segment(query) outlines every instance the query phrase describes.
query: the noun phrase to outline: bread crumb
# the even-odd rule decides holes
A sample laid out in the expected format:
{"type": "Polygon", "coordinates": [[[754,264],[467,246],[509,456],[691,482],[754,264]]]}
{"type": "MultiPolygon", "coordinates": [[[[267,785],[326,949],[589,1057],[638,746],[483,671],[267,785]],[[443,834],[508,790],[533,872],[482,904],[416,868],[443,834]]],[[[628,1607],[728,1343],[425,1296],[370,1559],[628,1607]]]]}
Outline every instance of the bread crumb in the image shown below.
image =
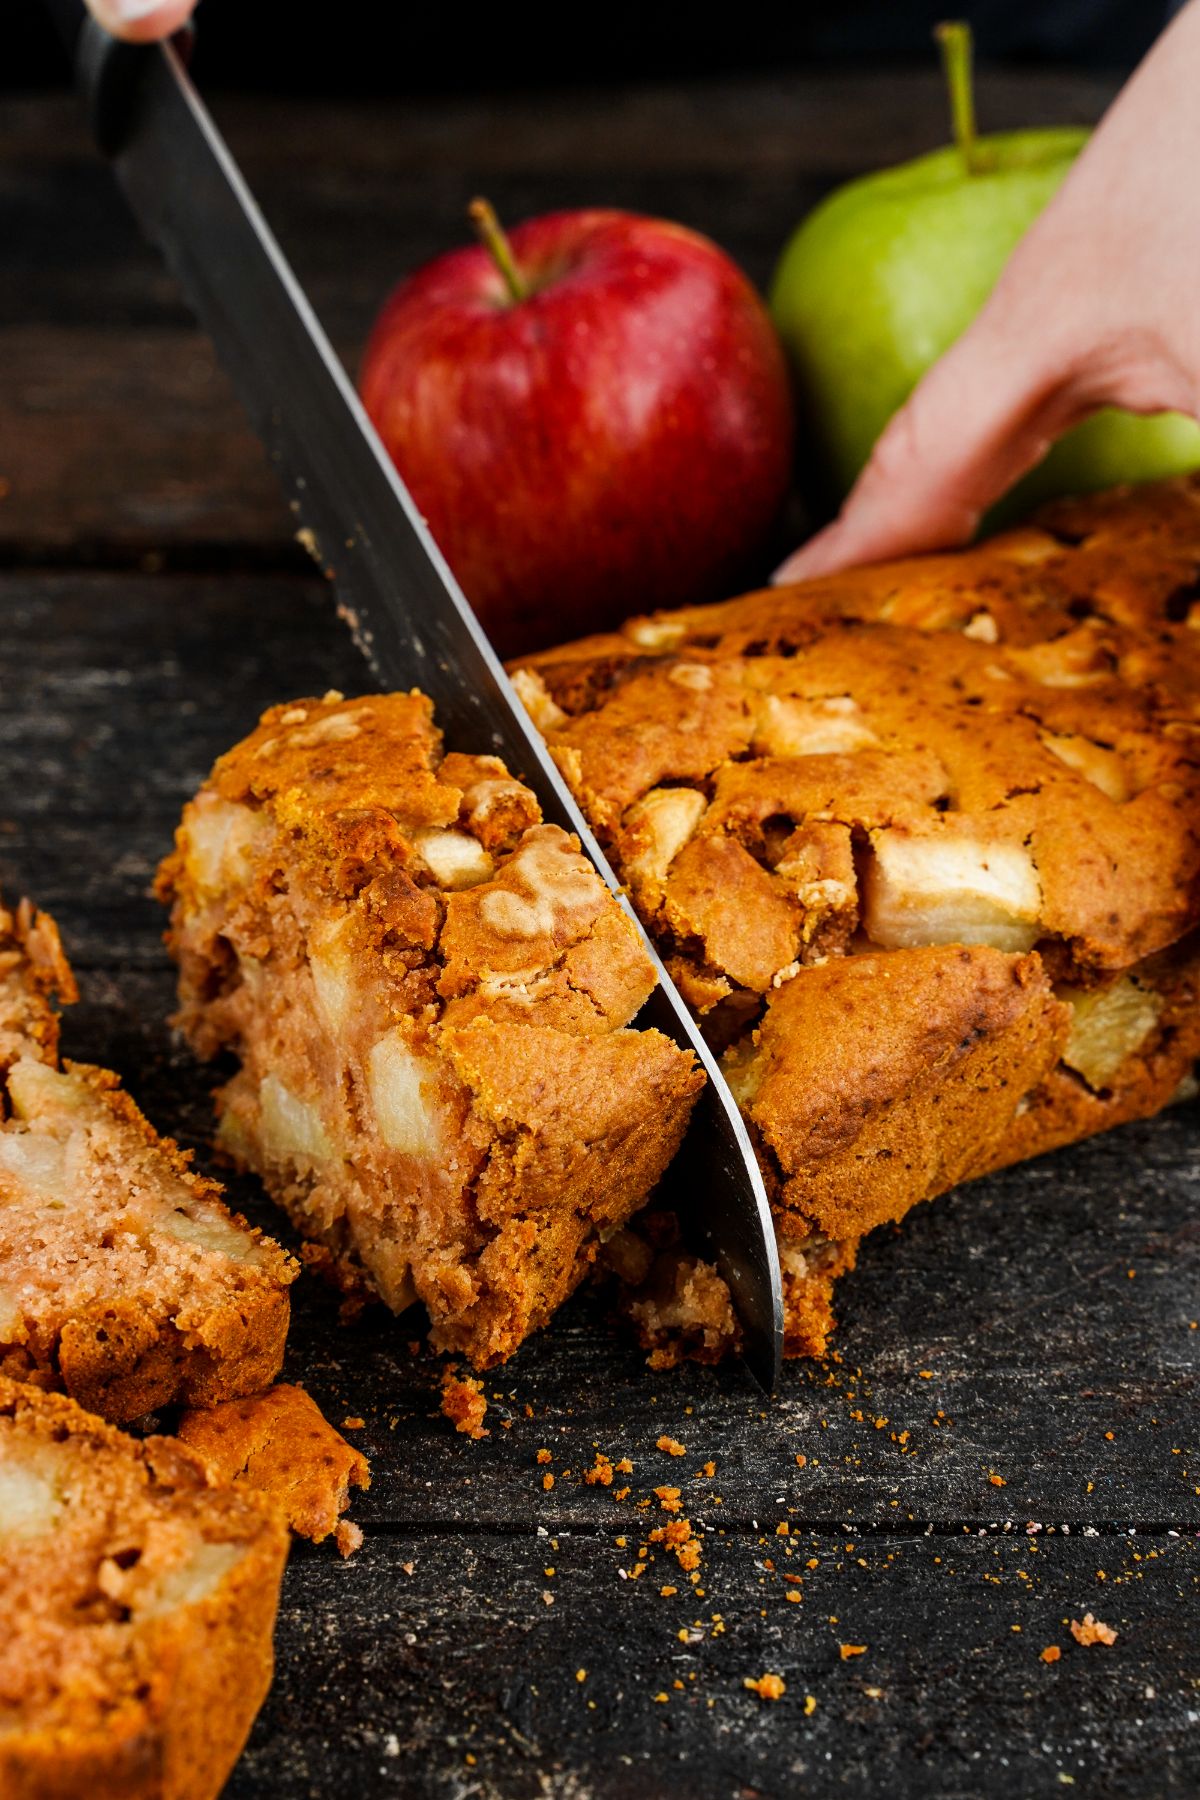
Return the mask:
{"type": "Polygon", "coordinates": [[[868,1648],[865,1644],[858,1645],[847,1643],[839,1643],[840,1658],[844,1661],[865,1654],[868,1648]]]}
{"type": "Polygon", "coordinates": [[[675,1456],[683,1456],[686,1452],[685,1446],[677,1440],[664,1434],[657,1439],[656,1448],[665,1453],[675,1456]]]}
{"type": "Polygon", "coordinates": [[[548,1492],[555,1486],[555,1476],[549,1472],[545,1472],[542,1477],[542,1484],[543,1490],[548,1492]]]}
{"type": "Polygon", "coordinates": [[[355,1522],[342,1518],[336,1526],[334,1535],[337,1547],[344,1560],[361,1548],[364,1538],[362,1530],[355,1522]]]}
{"type": "Polygon", "coordinates": [[[802,1468],[806,1467],[807,1459],[805,1455],[801,1454],[797,1454],[795,1457],[795,1462],[797,1467],[802,1468]]]}
{"type": "Polygon", "coordinates": [[[483,1393],[483,1382],[473,1377],[460,1377],[455,1365],[449,1365],[443,1373],[441,1411],[454,1424],[457,1431],[477,1440],[490,1436],[482,1422],[487,1412],[487,1403],[483,1393]]]}
{"type": "Polygon", "coordinates": [[[1005,1478],[994,1472],[989,1472],[988,1479],[990,1484],[996,1487],[1003,1487],[1007,1485],[1005,1478]]]}
{"type": "Polygon", "coordinates": [[[539,1465],[547,1465],[552,1459],[552,1452],[547,1448],[543,1447],[538,1449],[536,1453],[536,1460],[539,1465]]]}
{"type": "Polygon", "coordinates": [[[786,1683],[782,1677],[773,1673],[766,1673],[757,1678],[747,1677],[743,1678],[743,1687],[749,1691],[755,1692],[762,1700],[774,1702],[778,1701],[786,1691],[786,1683]]]}
{"type": "Polygon", "coordinates": [[[1090,1611],[1085,1614],[1082,1622],[1070,1620],[1070,1629],[1073,1636],[1078,1643],[1086,1646],[1096,1644],[1112,1645],[1116,1640],[1118,1634],[1116,1630],[1095,1619],[1090,1611]]]}
{"type": "Polygon", "coordinates": [[[1049,1645],[1040,1652],[1040,1660],[1048,1664],[1056,1663],[1061,1658],[1061,1648],[1057,1645],[1049,1645]]]}
{"type": "Polygon", "coordinates": [[[613,1465],[610,1459],[602,1453],[597,1452],[592,1468],[584,1471],[584,1480],[586,1484],[591,1486],[600,1485],[607,1487],[611,1486],[613,1479],[613,1465]]]}
{"type": "Polygon", "coordinates": [[[580,1684],[586,1682],[588,1673],[587,1669],[581,1667],[575,1671],[575,1680],[580,1684]]]}
{"type": "Polygon", "coordinates": [[[671,1513],[678,1513],[681,1509],[681,1491],[678,1487],[664,1486],[654,1488],[654,1494],[658,1498],[662,1510],[671,1513]]]}
{"type": "Polygon", "coordinates": [[[365,1428],[365,1420],[359,1416],[346,1416],[342,1422],[342,1429],[347,1430],[361,1430],[365,1428]]]}
{"type": "Polygon", "coordinates": [[[804,1702],[804,1713],[806,1717],[811,1717],[817,1708],[818,1703],[816,1697],[811,1694],[806,1694],[804,1702]]]}

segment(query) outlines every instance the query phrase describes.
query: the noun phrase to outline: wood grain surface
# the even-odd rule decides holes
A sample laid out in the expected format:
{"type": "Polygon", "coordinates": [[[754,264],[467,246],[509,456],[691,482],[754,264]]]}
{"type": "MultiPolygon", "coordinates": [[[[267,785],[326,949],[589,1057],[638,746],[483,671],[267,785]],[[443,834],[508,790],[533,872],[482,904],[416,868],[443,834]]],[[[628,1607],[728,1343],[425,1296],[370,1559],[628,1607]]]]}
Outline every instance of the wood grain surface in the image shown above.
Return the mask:
{"type": "MultiPolygon", "coordinates": [[[[582,1294],[505,1368],[487,1379],[490,1437],[470,1444],[438,1415],[437,1370],[408,1322],[375,1315],[344,1330],[330,1295],[307,1280],[299,1287],[288,1363],[336,1421],[358,1415],[375,1480],[353,1508],[367,1539],[354,1559],[299,1545],[285,1580],[275,1688],[228,1790],[229,1800],[376,1795],[732,1800],[837,1792],[892,1796],[1193,1795],[1200,1787],[1199,1447],[1200,1285],[1195,1106],[960,1190],[874,1237],[840,1293],[841,1331],[827,1363],[792,1365],[769,1402],[735,1368],[650,1374],[596,1292],[582,1294]],[[653,1489],[673,1484],[704,1548],[697,1587],[646,1534],[665,1519],[653,1489]],[[633,1461],[627,1497],[582,1479],[597,1451],[633,1461]],[[1089,1610],[1119,1631],[1115,1645],[1079,1646],[1068,1625],[1089,1610]],[[787,1682],[774,1704],[742,1686],[769,1670],[787,1682]],[[686,1446],[681,1458],[655,1448],[664,1433],[686,1446]]],[[[206,1157],[212,1079],[170,1036],[172,981],[148,884],[184,802],[211,763],[271,702],[335,686],[363,692],[366,672],[289,537],[288,523],[209,352],[87,152],[65,101],[13,105],[0,125],[0,430],[0,881],[57,913],[83,992],[63,1031],[67,1054],[111,1064],[156,1122],[206,1157]]],[[[459,239],[462,204],[480,186],[510,215],[603,200],[657,209],[712,231],[761,279],[794,216],[841,176],[939,140],[931,83],[875,76],[499,104],[223,109],[232,140],[349,361],[384,289],[408,264],[459,239]]],[[[986,84],[981,105],[991,123],[1095,117],[1106,91],[1092,83],[1025,77],[986,84]]],[[[233,1183],[235,1203],[277,1231],[279,1219],[250,1180],[233,1183]]]]}

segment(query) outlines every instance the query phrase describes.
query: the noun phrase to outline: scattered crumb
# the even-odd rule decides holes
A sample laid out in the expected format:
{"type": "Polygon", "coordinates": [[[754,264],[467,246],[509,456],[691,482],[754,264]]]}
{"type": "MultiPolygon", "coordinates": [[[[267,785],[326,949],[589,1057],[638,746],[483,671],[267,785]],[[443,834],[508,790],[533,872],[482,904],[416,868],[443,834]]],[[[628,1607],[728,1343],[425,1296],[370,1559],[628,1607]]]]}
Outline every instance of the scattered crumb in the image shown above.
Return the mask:
{"type": "Polygon", "coordinates": [[[584,1482],[590,1486],[601,1485],[605,1487],[611,1486],[614,1472],[611,1460],[604,1453],[597,1452],[594,1463],[591,1468],[584,1472],[584,1482]]]}
{"type": "Polygon", "coordinates": [[[660,1595],[663,1597],[671,1597],[677,1594],[678,1590],[676,1586],[670,1585],[665,1585],[660,1588],[660,1595]]]}
{"type": "Polygon", "coordinates": [[[1116,1640],[1118,1634],[1115,1629],[1095,1619],[1090,1611],[1085,1614],[1082,1622],[1070,1620],[1070,1629],[1073,1636],[1078,1643],[1086,1646],[1096,1644],[1112,1645],[1116,1640]]]}
{"type": "Polygon", "coordinates": [[[549,1491],[555,1486],[555,1477],[551,1472],[545,1472],[542,1477],[542,1486],[544,1491],[549,1491]]]}
{"type": "Polygon", "coordinates": [[[334,1534],[337,1547],[344,1560],[361,1548],[364,1538],[362,1530],[355,1522],[342,1518],[337,1523],[334,1534]]]}
{"type": "Polygon", "coordinates": [[[632,1474],[634,1470],[633,1462],[627,1458],[623,1458],[615,1463],[614,1468],[617,1473],[622,1474],[632,1474]]]}
{"type": "Polygon", "coordinates": [[[988,1479],[990,1484],[996,1487],[1003,1487],[1007,1485],[1005,1478],[994,1472],[989,1472],[988,1479]]]}
{"type": "Polygon", "coordinates": [[[766,1673],[757,1678],[745,1677],[743,1681],[743,1688],[756,1693],[762,1700],[774,1702],[779,1700],[786,1691],[786,1683],[782,1677],[773,1673],[766,1673]]]}
{"type": "Polygon", "coordinates": [[[536,1460],[539,1465],[547,1465],[552,1459],[552,1452],[547,1448],[543,1447],[538,1449],[536,1453],[536,1460]]]}
{"type": "Polygon", "coordinates": [[[656,1704],[667,1704],[669,1701],[669,1695],[666,1691],[661,1691],[653,1697],[656,1704]]]}
{"type": "Polygon", "coordinates": [[[807,1459],[805,1455],[801,1454],[796,1454],[795,1459],[796,1466],[803,1469],[807,1463],[807,1459]]]}
{"type": "Polygon", "coordinates": [[[1040,1652],[1040,1660],[1048,1664],[1056,1663],[1061,1658],[1061,1648],[1057,1645],[1049,1645],[1040,1652]]]}
{"type": "Polygon", "coordinates": [[[456,1365],[447,1365],[442,1380],[441,1412],[454,1424],[457,1431],[477,1440],[491,1435],[482,1424],[487,1410],[487,1402],[483,1393],[483,1382],[473,1377],[459,1377],[456,1365]]]}
{"type": "Polygon", "coordinates": [[[868,1648],[865,1644],[858,1645],[847,1643],[839,1643],[840,1656],[843,1661],[865,1654],[868,1648]]]}
{"type": "Polygon", "coordinates": [[[804,1715],[810,1718],[817,1708],[818,1703],[815,1696],[811,1694],[806,1694],[804,1702],[804,1715]]]}
{"type": "Polygon", "coordinates": [[[365,1420],[359,1416],[347,1416],[342,1421],[342,1429],[347,1430],[361,1430],[365,1428],[365,1420]]]}
{"type": "Polygon", "coordinates": [[[662,1510],[671,1513],[678,1513],[681,1509],[681,1491],[678,1487],[660,1486],[654,1489],[654,1494],[658,1498],[662,1510]]]}
{"type": "Polygon", "coordinates": [[[581,1667],[575,1671],[575,1680],[580,1684],[586,1682],[588,1673],[587,1669],[581,1667]]]}
{"type": "Polygon", "coordinates": [[[685,1446],[677,1440],[666,1435],[658,1437],[656,1448],[665,1453],[675,1456],[683,1456],[686,1452],[685,1446]]]}

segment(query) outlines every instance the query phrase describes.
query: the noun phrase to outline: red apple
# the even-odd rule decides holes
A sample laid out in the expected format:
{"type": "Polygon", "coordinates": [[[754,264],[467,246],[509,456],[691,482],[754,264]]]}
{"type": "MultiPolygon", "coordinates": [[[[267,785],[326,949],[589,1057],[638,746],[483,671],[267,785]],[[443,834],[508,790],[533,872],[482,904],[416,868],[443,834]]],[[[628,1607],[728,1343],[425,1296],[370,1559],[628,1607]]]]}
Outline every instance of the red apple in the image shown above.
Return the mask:
{"type": "Polygon", "coordinates": [[[639,610],[717,597],[747,571],[784,498],[791,463],[792,409],[784,357],[766,310],[748,279],[714,243],[679,225],[612,210],[561,212],[529,220],[505,238],[485,202],[471,209],[486,243],[443,255],[400,284],[383,307],[367,346],[359,385],[366,408],[466,593],[502,652],[524,651],[609,625],[639,610]]]}

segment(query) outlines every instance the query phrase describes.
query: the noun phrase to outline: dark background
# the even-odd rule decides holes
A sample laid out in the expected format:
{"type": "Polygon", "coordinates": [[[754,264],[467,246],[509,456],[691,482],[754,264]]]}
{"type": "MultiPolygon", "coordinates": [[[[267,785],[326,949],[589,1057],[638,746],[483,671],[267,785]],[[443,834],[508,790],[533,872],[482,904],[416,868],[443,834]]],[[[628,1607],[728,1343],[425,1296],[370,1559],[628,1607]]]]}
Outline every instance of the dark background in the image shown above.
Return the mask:
{"type": "MultiPolygon", "coordinates": [[[[1166,0],[982,0],[955,9],[951,0],[840,0],[840,5],[742,6],[683,14],[679,8],[490,8],[476,16],[448,6],[412,6],[387,0],[356,9],[266,0],[202,0],[194,66],[197,77],[208,89],[346,95],[473,92],[639,80],[779,73],[864,60],[932,61],[931,28],[950,11],[971,21],[981,57],[1127,71],[1140,58],[1175,8],[1166,0]],[[347,21],[344,33],[329,26],[341,16],[347,21]]],[[[63,83],[63,62],[39,0],[5,0],[0,92],[25,92],[63,83]]]]}

